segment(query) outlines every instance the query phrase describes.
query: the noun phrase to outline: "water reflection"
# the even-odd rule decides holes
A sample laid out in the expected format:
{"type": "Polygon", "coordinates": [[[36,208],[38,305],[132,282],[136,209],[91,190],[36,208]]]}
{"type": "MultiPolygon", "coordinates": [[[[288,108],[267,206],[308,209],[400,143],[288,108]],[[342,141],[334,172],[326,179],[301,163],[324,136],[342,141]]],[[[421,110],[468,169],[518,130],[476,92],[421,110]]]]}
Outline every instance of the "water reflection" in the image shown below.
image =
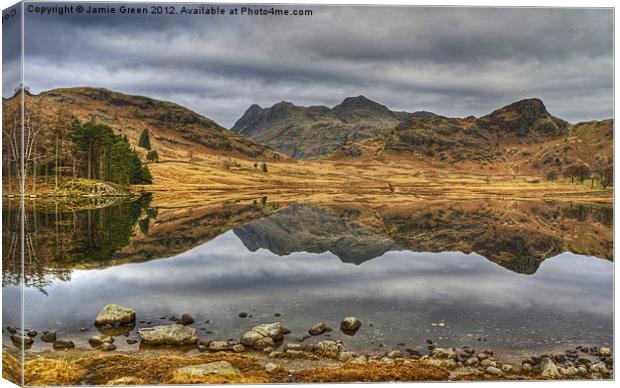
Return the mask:
{"type": "MultiPolygon", "coordinates": [[[[148,196],[137,201],[101,208],[93,205],[82,210],[56,203],[29,202],[26,215],[25,326],[39,330],[55,330],[85,347],[93,329],[92,322],[101,307],[112,302],[136,307],[140,326],[161,324],[161,317],[190,312],[199,324],[199,333],[213,339],[235,338],[255,323],[273,321],[276,311],[297,336],[304,334],[312,323],[324,321],[336,328],[343,315],[356,315],[366,323],[356,336],[343,338],[351,347],[366,348],[381,344],[420,343],[429,337],[439,344],[479,346],[478,342],[509,352],[565,346],[580,341],[601,345],[612,341],[612,206],[490,201],[412,203],[408,204],[291,204],[259,199],[186,207],[153,203],[148,196]],[[249,311],[254,318],[243,320],[238,317],[239,311],[249,311]],[[430,324],[440,320],[448,323],[440,330],[430,324]]],[[[4,243],[3,281],[6,309],[18,308],[10,303],[19,300],[19,262],[13,248],[18,210],[10,205],[4,207],[4,243]]],[[[34,351],[47,345],[37,342],[34,351]]],[[[118,347],[131,348],[123,340],[118,347]]]]}

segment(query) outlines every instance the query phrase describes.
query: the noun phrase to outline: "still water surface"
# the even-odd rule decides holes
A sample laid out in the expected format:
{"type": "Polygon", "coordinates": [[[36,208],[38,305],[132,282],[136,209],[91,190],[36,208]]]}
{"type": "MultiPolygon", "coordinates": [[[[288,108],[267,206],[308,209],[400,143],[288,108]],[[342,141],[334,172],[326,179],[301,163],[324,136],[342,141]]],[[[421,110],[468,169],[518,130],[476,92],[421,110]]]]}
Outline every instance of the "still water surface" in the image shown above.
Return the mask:
{"type": "MultiPolygon", "coordinates": [[[[613,342],[613,262],[604,258],[569,252],[566,247],[581,246],[538,233],[527,251],[505,233],[498,233],[513,244],[498,240],[498,254],[463,253],[455,248],[464,242],[452,236],[448,239],[442,222],[434,222],[435,241],[445,242],[446,250],[412,250],[407,248],[430,246],[411,239],[412,223],[403,228],[403,220],[411,220],[414,215],[384,215],[381,219],[401,233],[384,233],[355,222],[332,209],[303,205],[283,206],[268,215],[243,222],[179,253],[166,256],[166,249],[159,253],[165,257],[141,262],[137,260],[101,267],[79,261],[67,266],[66,272],[44,269],[25,288],[25,327],[39,330],[57,330],[59,337],[74,339],[77,346],[88,346],[87,339],[96,333],[92,320],[107,303],[118,303],[136,308],[139,328],[170,322],[160,318],[187,313],[194,315],[200,338],[222,340],[239,337],[254,324],[279,321],[293,331],[287,336],[291,341],[307,333],[309,326],[322,321],[335,330],[317,338],[339,338],[350,348],[373,352],[388,348],[425,347],[425,340],[430,339],[440,346],[469,346],[491,348],[504,357],[554,350],[565,350],[580,344],[609,345],[613,342]],[[348,336],[338,330],[340,319],[350,315],[356,316],[364,323],[355,336],[348,336]],[[514,244],[525,257],[508,257],[514,244]],[[238,313],[249,312],[251,318],[239,318],[238,313]]],[[[5,314],[12,315],[11,301],[18,300],[19,286],[4,281],[5,314]]],[[[151,229],[134,227],[128,240],[144,239],[157,230],[157,215],[151,211],[151,229]]],[[[116,241],[125,239],[118,236],[115,222],[102,229],[116,241]]],[[[456,236],[476,246],[470,235],[481,234],[469,230],[456,236]]],[[[122,336],[115,343],[122,349],[137,349],[139,345],[127,345],[122,336]]],[[[135,206],[136,222],[151,208],[135,206]]],[[[108,215],[97,214],[103,224],[117,213],[108,210],[108,215]]],[[[150,250],[143,241],[131,256],[150,250]]],[[[36,341],[32,350],[48,349],[50,345],[36,341]]],[[[479,222],[482,231],[498,226],[479,222]]],[[[602,252],[598,248],[590,246],[586,252],[602,252]]],[[[128,335],[137,339],[137,326],[128,335]]],[[[69,252],[84,246],[84,239],[69,252]]],[[[100,235],[96,240],[101,244],[106,239],[100,235]]],[[[88,233],[102,233],[96,227],[88,233]]],[[[582,222],[593,222],[592,218],[583,218],[582,222]]],[[[120,228],[127,229],[123,218],[120,228]]]]}

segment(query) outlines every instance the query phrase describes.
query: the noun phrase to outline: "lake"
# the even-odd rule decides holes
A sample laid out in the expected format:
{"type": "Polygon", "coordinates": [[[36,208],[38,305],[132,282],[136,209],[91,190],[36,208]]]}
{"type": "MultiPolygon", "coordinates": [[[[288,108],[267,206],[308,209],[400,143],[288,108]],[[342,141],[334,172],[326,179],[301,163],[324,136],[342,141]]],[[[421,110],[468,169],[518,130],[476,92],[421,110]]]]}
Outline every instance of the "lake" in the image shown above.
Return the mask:
{"type": "MultiPolygon", "coordinates": [[[[147,196],[138,201],[109,207],[78,210],[62,205],[29,201],[26,210],[26,257],[24,265],[25,328],[58,331],[58,337],[73,339],[78,347],[89,347],[88,338],[97,333],[93,320],[104,305],[115,302],[137,310],[137,324],[127,335],[137,339],[137,328],[170,323],[170,317],[190,312],[203,340],[237,339],[255,324],[279,321],[291,330],[287,340],[295,342],[315,323],[324,322],[334,330],[306,342],[340,338],[348,348],[373,353],[395,348],[426,348],[428,339],[438,346],[469,346],[492,349],[505,358],[569,349],[582,344],[610,346],[613,342],[613,280],[612,207],[604,205],[488,201],[434,202],[404,204],[360,203],[317,204],[279,203],[265,198],[192,207],[158,204],[147,196]],[[338,330],[341,319],[353,315],[362,320],[362,327],[353,337],[338,330]],[[239,312],[246,312],[251,316],[240,319],[239,312]]],[[[3,310],[6,322],[19,322],[19,266],[10,247],[16,233],[17,205],[5,205],[3,239],[3,310]]],[[[118,349],[138,349],[140,344],[128,345],[119,332],[118,349]]],[[[30,351],[49,349],[51,345],[36,340],[30,351]]]]}

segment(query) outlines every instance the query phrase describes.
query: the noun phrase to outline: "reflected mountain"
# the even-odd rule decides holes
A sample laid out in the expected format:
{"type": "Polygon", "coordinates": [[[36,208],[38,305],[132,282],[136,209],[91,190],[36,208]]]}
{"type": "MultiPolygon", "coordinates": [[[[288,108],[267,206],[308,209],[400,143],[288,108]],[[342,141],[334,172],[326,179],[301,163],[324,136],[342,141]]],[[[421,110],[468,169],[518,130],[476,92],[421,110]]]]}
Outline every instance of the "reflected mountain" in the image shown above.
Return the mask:
{"type": "Polygon", "coordinates": [[[233,230],[247,248],[253,252],[261,248],[267,249],[276,254],[281,256],[296,252],[323,253],[328,251],[339,257],[343,262],[359,264],[363,262],[380,256],[389,251],[399,249],[394,241],[388,237],[382,236],[372,229],[350,222],[326,208],[297,204],[280,211],[268,217],[253,221],[247,225],[233,230]]]}
{"type": "Polygon", "coordinates": [[[344,262],[359,264],[378,257],[391,250],[407,250],[418,252],[460,251],[466,253],[476,253],[514,272],[533,275],[544,260],[566,251],[612,259],[611,227],[613,214],[610,207],[519,203],[440,203],[411,208],[382,207],[367,214],[357,208],[333,209],[308,205],[293,205],[266,218],[254,221],[233,231],[251,252],[263,247],[280,256],[298,252],[322,253],[331,252],[344,262]]]}
{"type": "MultiPolygon", "coordinates": [[[[544,260],[566,251],[613,260],[613,208],[608,205],[496,201],[471,201],[392,203],[303,204],[268,202],[266,197],[206,204],[202,206],[172,206],[168,204],[156,206],[148,196],[135,201],[102,208],[68,208],[55,203],[28,201],[25,216],[25,244],[24,277],[26,285],[43,291],[52,279],[69,280],[74,269],[92,269],[173,257],[203,244],[231,230],[251,252],[263,248],[283,257],[294,252],[332,253],[347,263],[360,264],[378,257],[389,251],[437,252],[454,251],[479,254],[511,271],[524,274],[534,274],[544,260]]],[[[3,284],[14,284],[20,279],[19,234],[19,209],[16,201],[5,203],[3,211],[3,284]]]]}

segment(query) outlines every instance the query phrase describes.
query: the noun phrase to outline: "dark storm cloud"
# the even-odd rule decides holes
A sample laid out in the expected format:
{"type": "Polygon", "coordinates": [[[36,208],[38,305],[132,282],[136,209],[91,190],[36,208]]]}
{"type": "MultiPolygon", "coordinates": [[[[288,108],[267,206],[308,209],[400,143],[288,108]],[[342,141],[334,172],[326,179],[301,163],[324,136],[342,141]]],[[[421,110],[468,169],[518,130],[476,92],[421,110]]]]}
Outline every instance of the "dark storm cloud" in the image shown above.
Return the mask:
{"type": "Polygon", "coordinates": [[[480,115],[518,99],[536,96],[542,98],[551,112],[570,121],[605,118],[612,116],[612,34],[613,12],[607,9],[524,9],[361,7],[315,7],[302,5],[288,8],[311,8],[312,17],[154,16],[103,15],[99,16],[48,16],[26,15],[26,81],[35,92],[55,87],[78,86],[97,86],[176,101],[230,127],[252,102],[265,106],[284,100],[303,105],[335,105],[347,96],[363,94],[394,109],[405,110],[430,110],[450,116],[480,115]]]}

